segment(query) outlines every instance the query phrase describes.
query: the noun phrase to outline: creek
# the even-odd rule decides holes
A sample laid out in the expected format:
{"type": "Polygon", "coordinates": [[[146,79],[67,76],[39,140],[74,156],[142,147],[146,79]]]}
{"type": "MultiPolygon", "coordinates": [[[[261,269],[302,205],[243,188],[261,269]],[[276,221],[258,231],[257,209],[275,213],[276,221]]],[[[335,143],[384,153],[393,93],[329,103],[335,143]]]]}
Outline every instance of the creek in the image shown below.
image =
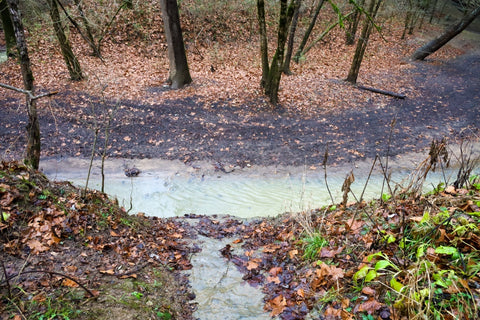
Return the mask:
{"type": "MultiPolygon", "coordinates": [[[[237,168],[231,173],[217,172],[211,163],[203,162],[187,165],[179,162],[154,159],[146,160],[115,160],[106,161],[104,167],[106,192],[132,213],[142,212],[149,216],[168,217],[181,217],[187,214],[223,215],[228,214],[244,219],[262,216],[275,216],[287,211],[293,212],[321,207],[332,203],[325,181],[325,171],[320,167],[265,167],[237,168]],[[135,166],[141,171],[138,177],[126,177],[124,169],[135,166]]],[[[192,270],[188,271],[190,284],[196,296],[197,310],[193,317],[200,319],[268,319],[270,315],[263,310],[264,303],[261,288],[253,288],[243,281],[241,273],[221,255],[220,250],[234,239],[217,240],[199,235],[194,244],[202,249],[191,257],[192,270]]],[[[358,199],[365,188],[364,200],[380,198],[382,193],[388,193],[380,167],[376,165],[369,178],[373,160],[357,163],[327,168],[327,181],[335,204],[342,201],[342,185],[347,174],[352,171],[356,179],[350,188],[358,199]]],[[[40,166],[46,176],[53,180],[62,181],[67,180],[80,187],[84,188],[90,162],[85,159],[52,159],[43,160],[40,166]]],[[[390,185],[400,182],[423,160],[417,153],[391,159],[389,167],[391,171],[390,185]]],[[[430,190],[445,180],[451,184],[455,179],[456,170],[448,169],[429,174],[424,185],[430,190]]],[[[88,186],[95,189],[101,189],[101,162],[95,161],[91,167],[91,173],[88,186]]]]}
{"type": "MultiPolygon", "coordinates": [[[[238,169],[228,174],[215,170],[210,163],[201,163],[194,166],[187,166],[179,162],[147,159],[149,160],[108,160],[105,164],[105,192],[118,199],[120,204],[132,213],[142,212],[149,216],[166,217],[183,216],[187,214],[223,215],[227,214],[242,218],[273,216],[286,212],[296,212],[321,207],[332,203],[325,181],[325,171],[320,167],[257,167],[238,169]],[[134,166],[142,171],[138,177],[126,177],[123,168],[134,166]]],[[[351,165],[327,168],[327,182],[335,204],[342,201],[342,185],[347,174],[352,171],[356,179],[350,188],[358,199],[365,187],[363,198],[367,200],[381,197],[382,193],[389,193],[381,169],[377,165],[366,183],[372,162],[364,162],[351,165]]],[[[81,188],[85,186],[89,163],[86,159],[46,159],[41,164],[41,169],[50,179],[59,181],[66,180],[81,188]]],[[[392,187],[401,182],[415,167],[414,161],[410,159],[391,163],[392,172],[389,182],[392,187]]],[[[452,183],[454,171],[438,170],[429,174],[425,186],[431,190],[446,179],[452,183]]],[[[101,190],[101,175],[100,164],[97,160],[92,167],[88,187],[101,190]]],[[[351,194],[349,200],[355,201],[351,194]]]]}

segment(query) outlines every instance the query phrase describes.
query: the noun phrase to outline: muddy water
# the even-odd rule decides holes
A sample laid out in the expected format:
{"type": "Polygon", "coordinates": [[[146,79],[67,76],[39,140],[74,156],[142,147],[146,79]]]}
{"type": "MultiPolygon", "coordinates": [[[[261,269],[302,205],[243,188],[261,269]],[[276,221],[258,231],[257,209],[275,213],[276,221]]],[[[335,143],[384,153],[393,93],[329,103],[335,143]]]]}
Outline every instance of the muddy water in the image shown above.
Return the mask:
{"type": "MultiPolygon", "coordinates": [[[[131,208],[131,213],[143,212],[151,216],[166,217],[181,216],[192,213],[199,214],[228,214],[243,218],[262,216],[274,216],[284,212],[292,212],[317,208],[332,203],[325,181],[323,168],[271,167],[236,168],[234,172],[228,174],[215,171],[210,163],[199,163],[194,166],[187,166],[182,163],[162,160],[108,160],[105,165],[105,192],[117,199],[127,209],[131,208]],[[125,177],[124,168],[134,166],[141,170],[140,176],[133,178],[125,177]]],[[[385,178],[377,165],[367,183],[367,178],[372,162],[364,162],[355,164],[327,169],[327,181],[335,204],[342,201],[341,187],[348,172],[353,172],[356,179],[352,187],[354,193],[358,199],[365,188],[364,199],[381,198],[385,178]]],[[[50,159],[41,162],[41,168],[49,178],[57,180],[68,180],[78,186],[85,186],[89,163],[86,159],[50,159]]],[[[391,186],[400,183],[420,161],[413,157],[404,156],[391,162],[391,186]]],[[[425,185],[431,189],[444,179],[453,183],[455,171],[450,170],[445,173],[439,172],[430,174],[425,185]]],[[[100,162],[94,162],[88,187],[96,189],[101,189],[100,162]]],[[[388,191],[384,185],[384,194],[388,191]]]]}
{"type": "MultiPolygon", "coordinates": [[[[197,163],[193,166],[187,166],[182,163],[162,160],[108,160],[105,165],[105,191],[118,199],[127,209],[132,205],[132,213],[143,212],[149,215],[163,217],[182,216],[189,213],[204,214],[229,214],[244,218],[259,216],[272,216],[288,211],[296,211],[319,207],[331,203],[322,168],[266,167],[238,168],[231,173],[216,172],[210,163],[197,163]],[[142,171],[138,177],[129,178],[124,175],[124,167],[138,167],[142,171]]],[[[191,286],[196,296],[197,310],[194,315],[197,319],[268,319],[270,315],[263,310],[264,303],[261,288],[253,288],[242,280],[242,275],[235,266],[222,257],[219,250],[232,243],[232,239],[217,240],[200,236],[193,241],[202,250],[191,257],[193,268],[188,272],[191,286]]],[[[341,187],[347,173],[353,172],[357,179],[351,187],[358,198],[367,184],[364,198],[368,199],[381,197],[384,176],[377,165],[373,171],[368,183],[366,183],[373,161],[327,168],[327,180],[335,203],[340,202],[342,197],[341,187]]],[[[84,159],[46,159],[41,164],[41,168],[49,178],[57,180],[68,180],[79,186],[85,186],[89,162],[84,159]]],[[[424,159],[419,155],[411,154],[391,159],[390,166],[392,171],[391,185],[401,181],[424,159]]],[[[425,185],[431,189],[439,183],[445,181],[452,183],[455,179],[456,169],[430,174],[425,185]]],[[[95,162],[92,167],[92,171],[89,188],[100,188],[100,163],[95,162]]],[[[193,218],[191,224],[198,223],[193,218]]]]}
{"type": "Polygon", "coordinates": [[[192,288],[196,294],[195,302],[199,305],[194,315],[195,318],[205,320],[235,320],[239,319],[250,320],[270,319],[269,315],[263,309],[263,294],[259,288],[255,288],[251,286],[246,282],[242,280],[243,274],[238,271],[235,265],[226,261],[219,251],[227,244],[231,243],[233,239],[228,239],[218,240],[200,236],[195,242],[203,249],[200,253],[194,255],[191,260],[193,267],[189,274],[189,278],[192,288]]]}

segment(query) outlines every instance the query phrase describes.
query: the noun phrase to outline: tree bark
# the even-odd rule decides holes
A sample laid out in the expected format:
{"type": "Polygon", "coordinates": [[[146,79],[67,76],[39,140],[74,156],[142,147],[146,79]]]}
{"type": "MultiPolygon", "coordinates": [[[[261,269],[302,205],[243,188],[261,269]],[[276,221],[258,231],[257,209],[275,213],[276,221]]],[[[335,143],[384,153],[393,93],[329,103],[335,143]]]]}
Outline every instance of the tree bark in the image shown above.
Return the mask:
{"type": "MultiPolygon", "coordinates": [[[[95,42],[90,24],[85,14],[82,6],[80,0],[74,0],[74,2],[76,6],[80,16],[80,18],[82,22],[85,29],[86,34],[84,37],[89,45],[91,47],[93,56],[103,59],[100,50],[100,45],[96,46],[95,42]]],[[[71,22],[74,20],[72,19],[68,16],[71,22]]],[[[66,12],[66,10],[62,7],[63,11],[66,12]]],[[[78,26],[75,21],[74,25],[78,26]]],[[[80,30],[79,26],[77,29],[80,30]]]]}
{"type": "Polygon", "coordinates": [[[15,33],[13,25],[8,8],[6,0],[0,0],[0,10],[2,23],[5,37],[7,57],[16,56],[16,46],[15,33]]]}
{"type": "Polygon", "coordinates": [[[292,19],[295,3],[296,0],[292,0],[288,6],[287,0],[280,0],[280,14],[278,30],[277,44],[277,48],[271,62],[267,79],[264,87],[265,93],[269,98],[271,103],[275,106],[278,102],[278,93],[281,77],[283,70],[285,47],[288,35],[288,31],[289,25],[292,19]]]}
{"type": "Polygon", "coordinates": [[[383,0],[370,0],[370,2],[368,10],[368,14],[371,19],[364,19],[364,25],[362,31],[361,36],[358,41],[351,67],[346,80],[347,81],[353,84],[356,84],[361,64],[367,47],[370,34],[374,25],[373,21],[375,18],[382,1],[383,0]]]}
{"type": "Polygon", "coordinates": [[[457,24],[452,26],[446,30],[443,34],[429,42],[415,51],[411,57],[412,60],[424,60],[428,56],[435,52],[447,43],[453,38],[464,30],[468,25],[474,21],[474,19],[480,15],[480,6],[472,11],[463,18],[457,24]]]}
{"type": "Polygon", "coordinates": [[[262,63],[262,76],[260,84],[264,89],[268,76],[269,72],[268,49],[268,43],[266,27],[265,12],[265,7],[264,0],[257,0],[257,10],[259,27],[261,59],[262,63]]]}
{"type": "Polygon", "coordinates": [[[170,65],[169,82],[172,89],[179,89],[192,82],[192,79],[190,75],[187,60],[184,44],[180,23],[178,7],[176,0],[161,0],[162,13],[163,21],[164,21],[165,35],[167,40],[169,61],[170,65]]]}
{"type": "Polygon", "coordinates": [[[31,93],[26,95],[27,112],[28,116],[27,131],[27,141],[26,152],[24,161],[26,165],[30,166],[36,170],[39,166],[41,145],[40,136],[40,130],[35,99],[30,98],[34,95],[34,80],[27,48],[23,25],[19,9],[18,8],[18,0],[7,0],[14,29],[19,56],[24,88],[31,93]]]}
{"type": "Polygon", "coordinates": [[[295,5],[294,12],[291,24],[290,29],[287,46],[287,49],[285,57],[283,72],[288,75],[292,74],[291,70],[290,69],[290,64],[292,56],[296,30],[297,26],[300,9],[302,2],[302,0],[297,0],[295,5]]]}
{"type": "Polygon", "coordinates": [[[305,33],[294,57],[294,62],[298,63],[303,52],[303,50],[314,27],[319,14],[322,7],[325,1],[324,0],[320,0],[317,6],[313,17],[308,28],[307,29],[305,33]]]}
{"type": "MultiPolygon", "coordinates": [[[[348,24],[347,28],[346,29],[346,45],[353,45],[355,42],[355,38],[358,28],[359,22],[361,17],[361,13],[359,9],[355,7],[355,10],[351,19],[348,24]]],[[[357,2],[359,6],[363,6],[365,1],[366,0],[361,0],[357,2]]]]}
{"type": "Polygon", "coordinates": [[[55,32],[57,38],[60,46],[63,57],[68,69],[70,75],[70,79],[74,81],[78,81],[83,79],[83,75],[81,69],[80,63],[78,61],[64,32],[56,0],[47,0],[50,15],[55,32]]]}

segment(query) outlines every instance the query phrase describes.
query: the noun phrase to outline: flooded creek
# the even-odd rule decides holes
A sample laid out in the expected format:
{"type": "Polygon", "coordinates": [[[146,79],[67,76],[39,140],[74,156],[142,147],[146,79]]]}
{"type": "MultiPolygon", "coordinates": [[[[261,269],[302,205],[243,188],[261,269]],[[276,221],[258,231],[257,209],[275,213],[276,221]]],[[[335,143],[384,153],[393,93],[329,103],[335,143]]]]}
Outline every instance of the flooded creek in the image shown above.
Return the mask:
{"type": "MultiPolygon", "coordinates": [[[[287,211],[292,212],[318,208],[332,203],[325,181],[324,169],[316,167],[267,167],[237,168],[231,173],[217,172],[211,163],[198,163],[191,167],[179,162],[160,160],[108,160],[105,164],[105,191],[127,209],[131,208],[130,213],[144,212],[148,216],[169,217],[182,217],[186,215],[230,215],[245,219],[262,216],[275,216],[287,211]],[[124,169],[135,166],[141,171],[138,177],[126,177],[124,169]]],[[[197,219],[192,219],[184,217],[198,231],[198,237],[189,241],[200,250],[191,257],[192,269],[188,271],[190,285],[196,296],[195,301],[197,308],[193,316],[198,319],[269,319],[269,315],[264,309],[262,287],[254,288],[242,279],[243,275],[234,264],[222,256],[220,250],[228,244],[232,244],[233,238],[216,239],[203,236],[197,219]]],[[[384,183],[384,176],[378,166],[369,174],[373,162],[367,162],[327,168],[327,181],[335,203],[342,202],[342,185],[347,174],[352,171],[356,178],[352,186],[353,193],[359,198],[366,184],[364,199],[377,199],[388,190],[384,183]]],[[[89,163],[86,159],[46,159],[41,164],[41,169],[50,179],[60,181],[67,180],[80,187],[85,186],[89,163]]],[[[416,155],[405,155],[390,162],[392,186],[403,180],[423,159],[416,155]]],[[[438,169],[436,173],[430,173],[424,185],[431,190],[441,182],[453,183],[456,175],[455,168],[444,171],[438,169]]],[[[101,184],[100,162],[94,162],[88,187],[100,190],[101,184]]],[[[234,250],[241,250],[240,245],[234,250]]]]}
{"type": "MultiPolygon", "coordinates": [[[[284,212],[294,212],[321,207],[332,203],[325,181],[323,168],[281,167],[257,167],[238,169],[228,174],[215,170],[211,164],[203,163],[194,167],[175,162],[163,160],[138,160],[127,162],[123,160],[110,160],[105,163],[105,190],[107,194],[118,199],[120,204],[132,213],[142,212],[149,216],[166,217],[182,216],[186,214],[227,214],[243,218],[275,216],[284,212]],[[123,168],[136,166],[141,172],[138,177],[126,177],[123,168]]],[[[327,168],[327,183],[336,204],[342,201],[341,187],[347,174],[352,171],[356,178],[351,188],[357,198],[362,194],[372,164],[366,162],[348,166],[327,168]]],[[[41,168],[51,180],[67,180],[80,187],[85,187],[89,161],[80,159],[52,159],[41,162],[41,168]]],[[[368,199],[381,198],[384,176],[377,166],[370,177],[363,198],[368,199]]],[[[400,166],[397,162],[392,164],[391,186],[400,182],[415,168],[415,162],[405,159],[400,166]]],[[[442,172],[438,169],[436,173],[430,173],[425,186],[431,189],[446,179],[452,183],[454,171],[442,172]]],[[[99,191],[101,187],[100,162],[94,162],[88,186],[99,191]]],[[[384,193],[389,191],[384,185],[384,193]]]]}

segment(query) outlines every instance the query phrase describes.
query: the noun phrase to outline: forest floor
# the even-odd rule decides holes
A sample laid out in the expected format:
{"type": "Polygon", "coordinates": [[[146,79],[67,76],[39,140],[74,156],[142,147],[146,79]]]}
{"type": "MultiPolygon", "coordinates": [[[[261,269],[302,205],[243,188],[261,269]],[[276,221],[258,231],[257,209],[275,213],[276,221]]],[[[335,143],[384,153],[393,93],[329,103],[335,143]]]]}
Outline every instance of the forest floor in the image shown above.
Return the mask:
{"type": "MultiPolygon", "coordinates": [[[[231,246],[241,245],[245,252],[236,255],[228,245],[221,253],[244,273],[247,282],[264,287],[266,311],[283,319],[302,319],[313,308],[329,319],[369,319],[369,315],[384,319],[400,319],[409,312],[423,312],[430,318],[437,309],[446,314],[465,310],[475,315],[474,306],[479,306],[478,249],[479,183],[471,183],[471,189],[439,188],[438,193],[424,198],[400,199],[318,209],[314,211],[245,223],[231,218],[198,217],[198,230],[181,219],[161,219],[128,215],[100,193],[83,193],[67,184],[52,184],[39,174],[12,162],[3,162],[0,169],[1,220],[2,299],[0,303],[1,317],[19,319],[47,315],[96,319],[111,318],[192,319],[193,306],[187,280],[176,271],[190,268],[189,256],[199,249],[193,243],[198,231],[213,238],[236,237],[231,246]],[[437,279],[414,278],[406,269],[421,259],[437,279]],[[418,303],[419,287],[408,298],[401,287],[420,282],[433,293],[418,303]],[[365,281],[360,271],[392,275],[386,283],[365,281]],[[413,244],[408,250],[400,245],[407,236],[413,244]],[[438,270],[450,270],[444,283],[438,270]],[[428,242],[434,232],[439,237],[428,242]],[[426,247],[415,245],[422,240],[426,247]],[[317,247],[308,244],[324,243],[317,247]]],[[[372,41],[358,81],[362,84],[407,95],[403,101],[361,90],[343,82],[354,49],[339,46],[341,33],[334,33],[322,48],[312,49],[305,62],[293,66],[293,76],[283,76],[279,107],[272,106],[260,95],[260,76],[256,45],[248,42],[209,47],[189,46],[190,65],[194,82],[183,90],[172,91],[162,85],[168,70],[164,52],[154,45],[143,47],[112,41],[104,44],[104,64],[87,54],[88,48],[76,41],[87,81],[70,83],[57,49],[46,39],[32,43],[32,59],[38,92],[58,91],[57,95],[39,102],[43,157],[87,157],[91,154],[95,130],[99,128],[98,153],[106,144],[108,157],[179,159],[189,165],[200,159],[220,164],[223,169],[256,165],[321,165],[328,144],[328,165],[364,160],[379,155],[425,151],[433,139],[455,141],[464,138],[478,138],[480,118],[480,50],[469,32],[424,62],[408,62],[405,57],[439,29],[434,28],[406,40],[398,40],[400,30],[385,30],[386,44],[376,34],[372,41]]],[[[5,160],[22,159],[26,118],[22,95],[1,90],[0,155],[5,160]]],[[[0,82],[21,87],[18,65],[12,60],[0,65],[0,82]]]]}
{"type": "MultiPolygon", "coordinates": [[[[453,144],[461,138],[478,136],[480,89],[478,79],[480,71],[480,52],[476,33],[467,31],[424,62],[408,62],[408,54],[439,29],[434,29],[406,40],[398,40],[398,30],[391,30],[387,43],[375,34],[360,73],[359,84],[404,94],[407,98],[402,100],[358,89],[344,82],[353,48],[336,46],[334,40],[308,54],[306,61],[292,67],[293,75],[282,77],[280,104],[277,108],[270,105],[260,93],[258,62],[247,53],[256,46],[245,42],[245,50],[237,50],[228,43],[212,57],[211,49],[191,53],[192,84],[181,90],[171,91],[162,84],[168,70],[165,58],[157,57],[158,61],[133,46],[119,43],[121,49],[105,45],[105,64],[87,55],[79,57],[88,80],[80,82],[69,82],[59,54],[49,43],[35,43],[32,57],[38,92],[58,91],[58,95],[38,101],[42,139],[42,157],[90,157],[96,128],[100,129],[97,144],[97,154],[106,146],[108,157],[178,159],[188,163],[200,160],[222,163],[227,166],[264,165],[321,165],[328,144],[329,165],[362,160],[386,154],[388,148],[393,156],[407,152],[425,151],[433,139],[448,138],[453,144]],[[344,49],[345,54],[340,56],[333,53],[344,49]],[[108,141],[103,140],[108,130],[108,141]]],[[[23,96],[2,89],[2,116],[0,128],[0,153],[4,159],[20,159],[25,143],[26,113],[22,112],[23,96]]],[[[0,82],[21,86],[18,66],[13,60],[1,65],[0,82]]]]}

